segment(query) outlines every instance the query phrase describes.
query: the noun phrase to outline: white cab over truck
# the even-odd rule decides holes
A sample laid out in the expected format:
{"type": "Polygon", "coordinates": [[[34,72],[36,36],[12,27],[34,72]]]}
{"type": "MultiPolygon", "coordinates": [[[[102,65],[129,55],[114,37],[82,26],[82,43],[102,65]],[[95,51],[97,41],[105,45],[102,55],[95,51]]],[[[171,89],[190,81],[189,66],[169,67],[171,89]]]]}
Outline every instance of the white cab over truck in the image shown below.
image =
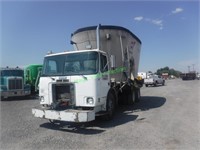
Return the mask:
{"type": "Polygon", "coordinates": [[[112,118],[114,114],[116,106],[121,103],[126,104],[132,104],[140,99],[140,92],[141,82],[136,78],[138,70],[141,45],[141,41],[134,34],[124,27],[114,26],[103,26],[99,25],[79,29],[72,34],[71,39],[71,44],[73,44],[75,50],[71,51],[45,55],[43,68],[39,84],[39,95],[41,107],[32,109],[32,114],[36,117],[52,120],[57,120],[73,122],[87,122],[95,120],[95,116],[102,116],[107,120],[112,118]]]}
{"type": "Polygon", "coordinates": [[[144,79],[144,83],[147,88],[149,85],[157,86],[159,84],[164,85],[165,84],[165,80],[160,76],[153,74],[154,75],[150,75],[149,78],[144,79]]]}

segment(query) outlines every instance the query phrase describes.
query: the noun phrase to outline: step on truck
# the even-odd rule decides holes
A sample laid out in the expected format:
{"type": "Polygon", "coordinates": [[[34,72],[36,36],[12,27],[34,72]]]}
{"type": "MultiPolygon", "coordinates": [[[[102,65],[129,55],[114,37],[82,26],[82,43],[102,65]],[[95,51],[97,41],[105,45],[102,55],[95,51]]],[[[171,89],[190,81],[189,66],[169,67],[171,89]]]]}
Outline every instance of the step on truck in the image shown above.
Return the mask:
{"type": "Polygon", "coordinates": [[[1,81],[0,90],[1,100],[11,97],[25,96],[29,96],[31,93],[30,86],[29,84],[25,84],[24,77],[24,70],[18,67],[14,68],[6,67],[4,68],[0,68],[0,75],[1,81]]]}
{"type": "Polygon", "coordinates": [[[58,53],[51,53],[51,52],[44,57],[44,62],[39,84],[39,91],[40,107],[36,107],[32,109],[32,114],[36,117],[48,119],[52,121],[56,120],[74,122],[87,122],[95,120],[95,116],[101,116],[106,120],[112,119],[118,104],[126,104],[131,105],[135,102],[139,101],[140,95],[140,88],[142,83],[137,78],[141,46],[141,42],[139,38],[126,28],[117,26],[98,25],[96,26],[87,27],[76,30],[71,36],[71,43],[75,50],[58,53]]]}

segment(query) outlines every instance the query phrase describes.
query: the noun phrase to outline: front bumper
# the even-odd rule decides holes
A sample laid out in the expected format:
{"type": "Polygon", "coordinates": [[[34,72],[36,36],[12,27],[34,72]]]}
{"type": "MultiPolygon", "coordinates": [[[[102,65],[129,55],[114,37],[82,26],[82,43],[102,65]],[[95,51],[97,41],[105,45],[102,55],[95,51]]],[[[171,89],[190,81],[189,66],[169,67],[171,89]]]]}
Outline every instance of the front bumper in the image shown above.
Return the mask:
{"type": "Polygon", "coordinates": [[[31,91],[29,90],[18,90],[14,91],[1,91],[1,97],[6,98],[10,97],[23,96],[30,95],[31,93],[31,91]]]}
{"type": "Polygon", "coordinates": [[[149,85],[152,85],[156,83],[153,82],[147,82],[143,84],[149,85]]]}
{"type": "Polygon", "coordinates": [[[47,109],[43,108],[33,108],[32,111],[32,113],[34,116],[35,117],[47,119],[56,120],[66,121],[73,122],[88,122],[94,120],[95,120],[95,112],[90,110],[79,110],[69,109],[60,111],[47,109]]]}

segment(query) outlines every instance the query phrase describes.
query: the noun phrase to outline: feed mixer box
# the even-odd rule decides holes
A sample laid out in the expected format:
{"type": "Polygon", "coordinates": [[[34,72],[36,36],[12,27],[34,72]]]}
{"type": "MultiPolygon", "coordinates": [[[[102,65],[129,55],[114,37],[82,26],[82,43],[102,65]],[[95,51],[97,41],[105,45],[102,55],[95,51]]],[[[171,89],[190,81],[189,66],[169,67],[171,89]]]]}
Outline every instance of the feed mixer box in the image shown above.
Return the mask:
{"type": "Polygon", "coordinates": [[[134,77],[137,77],[141,47],[141,42],[139,38],[126,28],[118,26],[102,25],[98,25],[100,26],[93,26],[77,29],[71,36],[71,44],[73,44],[74,49],[77,50],[87,50],[98,49],[103,51],[107,53],[110,57],[112,54],[115,58],[115,69],[124,68],[126,69],[122,72],[118,72],[111,74],[111,79],[113,79],[118,82],[122,82],[128,78],[134,79],[134,77]]]}

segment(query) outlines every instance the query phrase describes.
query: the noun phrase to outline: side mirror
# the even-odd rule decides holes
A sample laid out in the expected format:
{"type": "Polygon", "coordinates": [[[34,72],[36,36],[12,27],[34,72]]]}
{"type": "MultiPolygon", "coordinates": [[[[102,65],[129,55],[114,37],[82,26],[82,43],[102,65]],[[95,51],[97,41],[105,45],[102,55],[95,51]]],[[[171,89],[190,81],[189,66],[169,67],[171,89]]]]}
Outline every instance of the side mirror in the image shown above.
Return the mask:
{"type": "Polygon", "coordinates": [[[111,67],[113,70],[116,66],[116,59],[114,55],[111,55],[110,57],[111,67]]]}

